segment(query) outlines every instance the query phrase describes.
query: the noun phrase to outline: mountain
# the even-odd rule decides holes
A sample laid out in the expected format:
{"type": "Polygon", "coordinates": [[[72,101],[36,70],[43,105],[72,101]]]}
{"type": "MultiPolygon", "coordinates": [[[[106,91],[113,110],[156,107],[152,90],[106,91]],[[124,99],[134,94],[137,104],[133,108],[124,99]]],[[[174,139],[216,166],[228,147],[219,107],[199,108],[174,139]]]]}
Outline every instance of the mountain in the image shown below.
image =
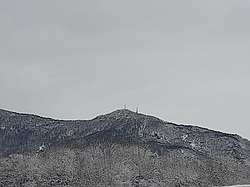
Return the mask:
{"type": "Polygon", "coordinates": [[[206,186],[242,184],[250,184],[250,141],[235,134],[230,134],[190,125],[180,125],[164,121],[155,117],[124,109],[98,116],[91,120],[57,120],[29,114],[21,114],[0,109],[0,155],[1,159],[0,170],[0,185],[15,186],[17,182],[22,186],[109,186],[206,186]],[[7,174],[13,176],[13,178],[6,176],[7,174]],[[17,171],[17,166],[22,169],[17,171]]]}

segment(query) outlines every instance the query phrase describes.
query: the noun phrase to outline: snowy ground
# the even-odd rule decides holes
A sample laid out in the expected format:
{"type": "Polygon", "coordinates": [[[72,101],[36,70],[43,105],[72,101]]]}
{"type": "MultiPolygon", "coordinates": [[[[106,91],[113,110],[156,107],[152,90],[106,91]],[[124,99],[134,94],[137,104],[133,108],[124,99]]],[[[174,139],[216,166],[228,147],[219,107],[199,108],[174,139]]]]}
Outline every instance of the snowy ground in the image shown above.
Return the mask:
{"type": "Polygon", "coordinates": [[[250,183],[249,185],[240,185],[228,186],[224,186],[227,187],[250,187],[250,183]]]}

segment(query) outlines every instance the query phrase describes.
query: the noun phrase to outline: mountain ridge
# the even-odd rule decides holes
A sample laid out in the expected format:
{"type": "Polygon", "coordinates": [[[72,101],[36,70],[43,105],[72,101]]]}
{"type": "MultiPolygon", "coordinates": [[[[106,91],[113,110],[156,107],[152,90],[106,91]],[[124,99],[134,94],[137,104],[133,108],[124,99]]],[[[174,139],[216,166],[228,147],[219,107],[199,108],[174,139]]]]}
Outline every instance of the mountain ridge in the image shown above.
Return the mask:
{"type": "MultiPolygon", "coordinates": [[[[32,116],[44,119],[48,119],[56,121],[62,121],[66,122],[77,121],[90,121],[103,116],[107,115],[111,115],[116,113],[120,113],[123,111],[128,111],[124,113],[131,114],[135,114],[137,113],[129,109],[118,109],[104,114],[98,115],[92,118],[88,119],[62,119],[51,117],[49,117],[33,113],[24,112],[10,111],[12,110],[2,109],[0,107],[0,116],[3,117],[3,114],[12,115],[10,116],[19,115],[28,116],[32,116]]],[[[219,132],[236,136],[238,136],[244,139],[249,140],[249,139],[240,135],[236,133],[224,132],[221,130],[212,129],[208,127],[203,127],[198,125],[192,124],[178,123],[171,121],[167,121],[162,119],[151,114],[151,115],[138,112],[137,114],[141,114],[142,115],[147,116],[158,119],[168,124],[176,125],[180,126],[191,127],[196,127],[202,129],[208,130],[216,132],[219,132]]]]}
{"type": "Polygon", "coordinates": [[[26,186],[32,186],[30,182],[46,186],[55,186],[55,180],[61,181],[57,186],[100,186],[104,185],[109,186],[166,186],[166,183],[170,186],[218,186],[236,184],[250,184],[250,141],[238,135],[213,130],[197,126],[178,124],[165,121],[153,116],[131,111],[127,109],[119,109],[106,114],[97,116],[89,120],[59,120],[51,118],[42,117],[38,115],[18,113],[0,109],[0,164],[0,177],[4,179],[3,184],[0,178],[0,185],[14,186],[18,183],[27,184],[26,186]],[[92,178],[93,172],[98,175],[98,179],[92,178]],[[82,181],[86,176],[86,171],[90,179],[82,181]],[[23,170],[16,168],[16,162],[23,170]],[[98,173],[102,168],[106,172],[98,173]],[[120,160],[116,165],[114,160],[120,160]],[[164,173],[159,179],[159,173],[164,173]],[[70,169],[65,171],[65,167],[70,169]],[[21,176],[26,176],[25,180],[21,176]],[[40,179],[35,178],[39,175],[40,179]]]}
{"type": "MultiPolygon", "coordinates": [[[[123,129],[125,134],[131,138],[140,138],[137,133],[141,133],[144,141],[152,139],[152,133],[155,133],[156,141],[163,143],[170,143],[173,138],[184,136],[182,139],[188,140],[188,135],[185,135],[185,131],[192,134],[199,133],[203,133],[203,135],[214,133],[213,135],[217,137],[225,137],[233,139],[236,141],[242,140],[249,141],[236,134],[225,133],[220,131],[213,130],[206,128],[197,126],[189,125],[177,124],[172,122],[164,121],[159,118],[153,116],[135,112],[127,109],[119,109],[106,114],[97,116],[92,119],[88,120],[60,120],[51,118],[43,117],[38,115],[22,113],[8,111],[6,110],[0,109],[0,115],[1,119],[8,118],[7,122],[3,122],[3,119],[0,124],[2,132],[8,127],[10,131],[14,129],[18,130],[25,129],[25,125],[32,127],[27,129],[41,128],[42,130],[46,127],[60,127],[69,131],[67,136],[72,136],[74,140],[74,132],[70,132],[69,128],[75,129],[73,128],[78,128],[78,131],[81,131],[86,134],[84,136],[96,133],[97,132],[109,129],[110,130],[119,130],[123,129]],[[173,133],[177,133],[175,137],[173,135],[173,133]],[[134,129],[130,133],[130,129],[134,129]],[[160,131],[156,128],[160,128],[161,133],[160,131]],[[128,126],[131,128],[127,128],[128,126]],[[184,131],[181,133],[179,132],[184,131]],[[134,137],[130,136],[133,135],[134,137]]],[[[83,138],[79,132],[78,136],[83,138]]]]}

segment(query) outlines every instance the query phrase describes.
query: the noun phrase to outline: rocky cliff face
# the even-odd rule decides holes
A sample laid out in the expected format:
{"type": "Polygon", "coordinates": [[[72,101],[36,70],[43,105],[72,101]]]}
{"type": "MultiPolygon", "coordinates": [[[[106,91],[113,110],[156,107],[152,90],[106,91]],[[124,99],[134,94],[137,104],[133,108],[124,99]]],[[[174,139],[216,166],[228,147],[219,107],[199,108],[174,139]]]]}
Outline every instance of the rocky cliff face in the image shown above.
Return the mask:
{"type": "MultiPolygon", "coordinates": [[[[197,158],[202,163],[213,161],[218,161],[226,166],[241,164],[242,170],[237,171],[240,175],[245,176],[244,179],[239,179],[238,183],[250,183],[250,177],[247,177],[250,172],[250,142],[237,135],[224,133],[195,126],[185,125],[179,125],[163,121],[155,117],[133,112],[124,108],[123,110],[117,110],[108,114],[99,116],[91,120],[80,120],[76,121],[66,120],[56,120],[28,114],[21,114],[3,110],[0,110],[0,156],[6,159],[8,155],[19,154],[24,154],[28,155],[41,149],[41,146],[46,149],[54,149],[65,146],[71,150],[81,147],[88,147],[98,143],[98,145],[105,144],[114,144],[136,146],[149,151],[153,159],[162,159],[170,154],[178,155],[179,158],[197,158]]],[[[141,174],[136,177],[142,177],[141,174]]]]}

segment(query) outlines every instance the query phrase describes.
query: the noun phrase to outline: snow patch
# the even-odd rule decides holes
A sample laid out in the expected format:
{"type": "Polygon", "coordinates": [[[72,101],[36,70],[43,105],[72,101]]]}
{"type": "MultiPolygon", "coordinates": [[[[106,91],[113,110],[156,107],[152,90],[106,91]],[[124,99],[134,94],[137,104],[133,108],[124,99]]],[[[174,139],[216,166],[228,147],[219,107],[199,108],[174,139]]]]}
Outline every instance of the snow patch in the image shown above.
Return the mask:
{"type": "Polygon", "coordinates": [[[190,146],[194,149],[198,146],[194,143],[194,139],[190,144],[190,146]]]}
{"type": "Polygon", "coordinates": [[[46,147],[45,147],[44,143],[40,146],[39,147],[37,151],[37,153],[42,152],[43,152],[46,147]]]}
{"type": "Polygon", "coordinates": [[[75,133],[74,132],[73,130],[69,130],[68,132],[67,130],[67,136],[71,136],[75,133]]]}
{"type": "Polygon", "coordinates": [[[184,135],[181,137],[183,141],[186,141],[186,138],[189,136],[185,134],[186,135],[184,135]]]}
{"type": "Polygon", "coordinates": [[[226,187],[250,187],[250,183],[249,185],[239,185],[227,186],[223,186],[226,187]]]}

